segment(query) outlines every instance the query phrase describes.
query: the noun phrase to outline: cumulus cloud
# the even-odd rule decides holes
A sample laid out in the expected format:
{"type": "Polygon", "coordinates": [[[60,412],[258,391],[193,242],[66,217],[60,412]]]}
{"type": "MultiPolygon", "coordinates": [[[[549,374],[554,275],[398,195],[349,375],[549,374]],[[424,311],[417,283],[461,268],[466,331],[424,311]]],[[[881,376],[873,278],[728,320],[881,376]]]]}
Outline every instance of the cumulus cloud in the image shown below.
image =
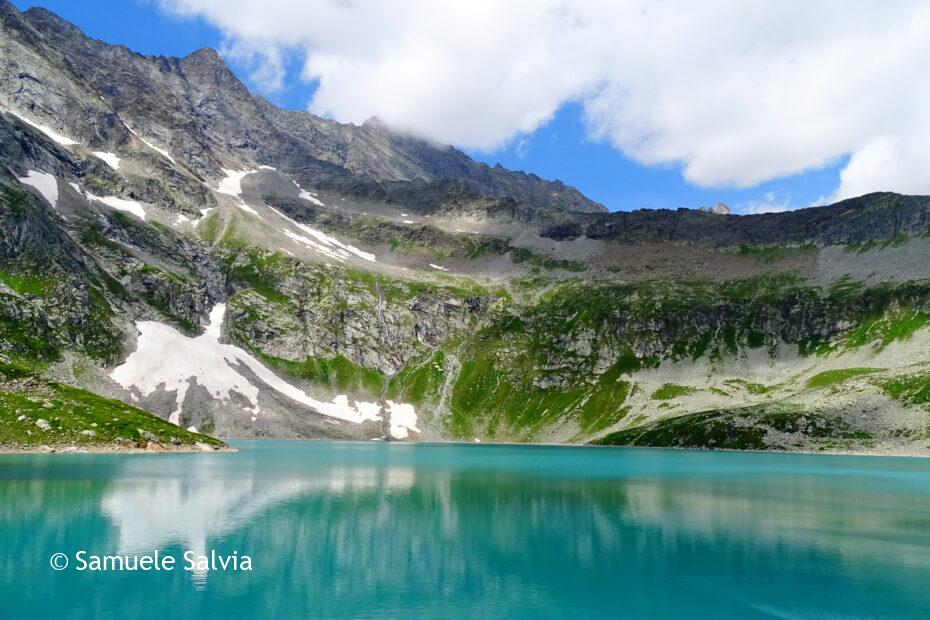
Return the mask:
{"type": "Polygon", "coordinates": [[[737,205],[737,212],[743,214],[754,214],[780,212],[789,211],[793,208],[789,199],[785,197],[780,197],[774,192],[767,192],[762,200],[750,201],[737,205]]]}
{"type": "Polygon", "coordinates": [[[432,140],[487,150],[541,127],[566,102],[581,102],[589,131],[643,165],[678,163],[688,181],[703,187],[749,187],[770,179],[823,167],[849,155],[834,198],[879,190],[930,193],[930,80],[924,79],[930,55],[930,4],[920,0],[844,0],[749,2],[743,0],[669,1],[535,0],[352,0],[159,0],[164,8],[176,14],[202,16],[220,29],[229,40],[229,48],[258,63],[260,86],[280,87],[283,53],[298,52],[304,57],[302,77],[319,82],[309,110],[344,121],[359,122],[375,115],[394,127],[432,140]]]}

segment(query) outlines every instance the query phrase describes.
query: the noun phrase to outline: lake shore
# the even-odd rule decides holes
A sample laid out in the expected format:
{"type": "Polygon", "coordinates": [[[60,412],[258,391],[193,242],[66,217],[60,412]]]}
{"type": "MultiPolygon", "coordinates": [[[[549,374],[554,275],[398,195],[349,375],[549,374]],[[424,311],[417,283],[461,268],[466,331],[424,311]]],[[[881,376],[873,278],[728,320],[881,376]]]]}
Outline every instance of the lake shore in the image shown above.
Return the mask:
{"type": "Polygon", "coordinates": [[[235,448],[225,445],[212,446],[204,443],[174,445],[148,442],[144,444],[85,444],[35,445],[22,446],[10,445],[0,445],[0,455],[13,454],[145,454],[178,453],[221,452],[237,452],[235,448]]]}

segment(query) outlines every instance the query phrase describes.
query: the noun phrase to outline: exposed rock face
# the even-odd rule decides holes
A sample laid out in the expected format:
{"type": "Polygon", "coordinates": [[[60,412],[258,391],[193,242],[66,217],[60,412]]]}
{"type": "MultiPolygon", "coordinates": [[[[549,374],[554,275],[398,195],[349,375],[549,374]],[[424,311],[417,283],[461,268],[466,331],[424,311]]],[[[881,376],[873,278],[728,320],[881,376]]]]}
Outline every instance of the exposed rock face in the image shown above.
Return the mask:
{"type": "MultiPolygon", "coordinates": [[[[397,134],[375,120],[354,127],[275,107],[246,89],[211,49],[182,58],[148,57],[91,39],[44,9],[21,12],[0,1],[0,347],[0,371],[87,388],[144,408],[179,426],[229,437],[297,437],[555,441],[711,447],[926,450],[925,408],[930,400],[930,198],[881,193],[796,212],[736,216],[725,207],[609,213],[568,186],[474,162],[460,152],[397,134]]],[[[154,447],[169,445],[137,431],[131,437],[154,447]]]]}
{"type": "Polygon", "coordinates": [[[9,3],[0,11],[5,41],[3,74],[10,76],[2,91],[11,97],[4,105],[28,107],[37,119],[72,131],[74,139],[93,147],[127,144],[132,130],[182,159],[199,176],[216,179],[225,163],[271,165],[319,185],[354,185],[367,192],[383,193],[382,182],[418,182],[422,184],[452,179],[482,195],[518,198],[526,202],[582,212],[599,212],[605,209],[564,184],[480,164],[452,147],[438,147],[391,131],[376,121],[359,126],[343,125],[301,112],[281,110],[253,95],[237,80],[213,49],[201,49],[184,58],[146,57],[84,37],[77,29],[48,11],[33,8],[20,15],[9,3]],[[57,110],[71,110],[66,118],[56,117],[57,110]]]}

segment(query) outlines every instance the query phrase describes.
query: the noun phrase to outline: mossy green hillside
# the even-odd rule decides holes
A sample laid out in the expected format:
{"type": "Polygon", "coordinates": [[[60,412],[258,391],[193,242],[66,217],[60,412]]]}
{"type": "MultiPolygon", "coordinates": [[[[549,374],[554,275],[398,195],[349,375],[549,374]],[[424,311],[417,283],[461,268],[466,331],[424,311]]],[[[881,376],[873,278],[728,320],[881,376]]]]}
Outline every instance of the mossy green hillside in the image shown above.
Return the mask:
{"type": "Polygon", "coordinates": [[[667,400],[672,400],[680,397],[689,395],[699,391],[697,388],[669,383],[665,383],[653,392],[651,398],[654,400],[658,400],[662,401],[667,400]]]}
{"type": "Polygon", "coordinates": [[[0,446],[15,447],[75,445],[89,448],[108,445],[117,446],[127,442],[136,443],[148,441],[152,436],[165,445],[192,445],[197,442],[218,447],[223,443],[208,436],[186,431],[140,409],[80,389],[52,383],[45,385],[33,383],[18,389],[0,388],[0,446]]]}
{"type": "Polygon", "coordinates": [[[930,404],[930,372],[922,371],[886,379],[877,379],[876,382],[886,395],[906,405],[926,407],[930,404]]]}
{"type": "Polygon", "coordinates": [[[840,447],[840,443],[866,446],[872,441],[869,434],[853,427],[838,416],[806,408],[799,405],[778,402],[731,409],[704,411],[663,419],[610,434],[592,443],[599,445],[665,447],[705,449],[762,450],[810,447],[828,449],[840,447]]]}
{"type": "Polygon", "coordinates": [[[885,369],[862,367],[837,369],[820,372],[809,378],[806,382],[806,387],[810,389],[815,389],[827,387],[842,383],[850,379],[861,376],[883,371],[885,369]]]}

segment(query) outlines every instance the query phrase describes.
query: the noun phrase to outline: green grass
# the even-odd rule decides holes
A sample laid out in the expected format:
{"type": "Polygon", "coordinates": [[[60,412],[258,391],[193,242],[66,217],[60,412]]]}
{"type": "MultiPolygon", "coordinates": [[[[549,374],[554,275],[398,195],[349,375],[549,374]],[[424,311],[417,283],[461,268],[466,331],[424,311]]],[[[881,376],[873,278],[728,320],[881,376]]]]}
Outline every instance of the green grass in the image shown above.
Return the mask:
{"type": "Polygon", "coordinates": [[[919,329],[930,323],[930,315],[920,310],[901,310],[867,319],[845,336],[844,343],[845,348],[856,348],[871,343],[876,343],[878,347],[882,348],[895,341],[908,339],[919,329]]]}
{"type": "Polygon", "coordinates": [[[749,257],[765,263],[771,263],[776,262],[793,257],[811,253],[816,251],[817,247],[811,243],[799,246],[761,246],[743,245],[739,246],[737,253],[741,256],[749,257]]]}
{"type": "Polygon", "coordinates": [[[578,261],[560,259],[556,259],[536,253],[530,250],[522,248],[511,248],[511,261],[518,264],[525,263],[548,270],[562,270],[574,272],[582,272],[586,271],[585,265],[578,261]]]}
{"type": "Polygon", "coordinates": [[[0,278],[7,286],[21,295],[27,295],[41,297],[48,295],[54,289],[56,282],[54,278],[46,276],[41,276],[30,274],[16,274],[4,272],[0,272],[0,278]]]}
{"type": "Polygon", "coordinates": [[[277,303],[288,303],[288,298],[277,290],[276,283],[285,277],[289,268],[286,264],[286,260],[281,254],[265,252],[260,250],[250,248],[227,256],[227,260],[229,277],[233,280],[247,285],[268,300],[277,303]]]}
{"type": "Polygon", "coordinates": [[[299,362],[284,359],[267,355],[251,346],[253,353],[266,365],[287,375],[305,380],[314,385],[350,395],[363,395],[369,398],[378,399],[385,384],[385,378],[380,372],[365,368],[342,356],[337,356],[330,359],[311,357],[299,362]]]}
{"type": "Polygon", "coordinates": [[[851,378],[883,371],[884,369],[879,368],[857,367],[851,368],[830,370],[821,372],[809,378],[806,383],[807,389],[817,389],[826,387],[843,382],[851,378]]]}
{"type": "Polygon", "coordinates": [[[143,410],[79,389],[53,383],[46,386],[37,385],[26,392],[0,391],[0,446],[27,448],[42,445],[52,446],[73,445],[89,447],[116,443],[122,440],[135,443],[143,441],[141,430],[156,436],[161,443],[189,445],[199,442],[221,447],[222,442],[207,436],[187,431],[143,410]],[[43,431],[36,423],[40,419],[45,420],[50,428],[43,431]],[[85,435],[82,431],[92,431],[94,436],[85,435]]]}
{"type": "Polygon", "coordinates": [[[930,401],[930,373],[921,373],[892,379],[882,380],[876,382],[886,395],[906,405],[927,405],[930,401]]]}
{"type": "Polygon", "coordinates": [[[650,397],[654,400],[670,400],[691,394],[692,394],[700,390],[692,387],[669,383],[661,385],[650,397]]]}
{"type": "Polygon", "coordinates": [[[724,384],[730,387],[741,389],[743,389],[754,395],[763,395],[775,389],[775,386],[767,386],[763,384],[751,382],[741,379],[731,379],[724,381],[724,384]]]}
{"type": "Polygon", "coordinates": [[[418,365],[409,363],[401,371],[391,378],[386,395],[387,399],[411,403],[418,407],[438,403],[440,392],[445,381],[445,354],[440,350],[418,365]]]}
{"type": "Polygon", "coordinates": [[[201,221],[197,227],[196,232],[199,237],[204,240],[212,243],[216,241],[218,230],[219,218],[217,213],[213,212],[208,215],[201,221]]]}
{"type": "Polygon", "coordinates": [[[842,420],[817,411],[807,410],[797,405],[775,403],[732,409],[712,410],[668,418],[612,433],[592,443],[606,445],[751,450],[786,449],[798,446],[766,438],[770,430],[799,436],[801,445],[808,444],[830,446],[838,440],[847,440],[851,446],[872,440],[869,434],[851,427],[842,420]]]}

